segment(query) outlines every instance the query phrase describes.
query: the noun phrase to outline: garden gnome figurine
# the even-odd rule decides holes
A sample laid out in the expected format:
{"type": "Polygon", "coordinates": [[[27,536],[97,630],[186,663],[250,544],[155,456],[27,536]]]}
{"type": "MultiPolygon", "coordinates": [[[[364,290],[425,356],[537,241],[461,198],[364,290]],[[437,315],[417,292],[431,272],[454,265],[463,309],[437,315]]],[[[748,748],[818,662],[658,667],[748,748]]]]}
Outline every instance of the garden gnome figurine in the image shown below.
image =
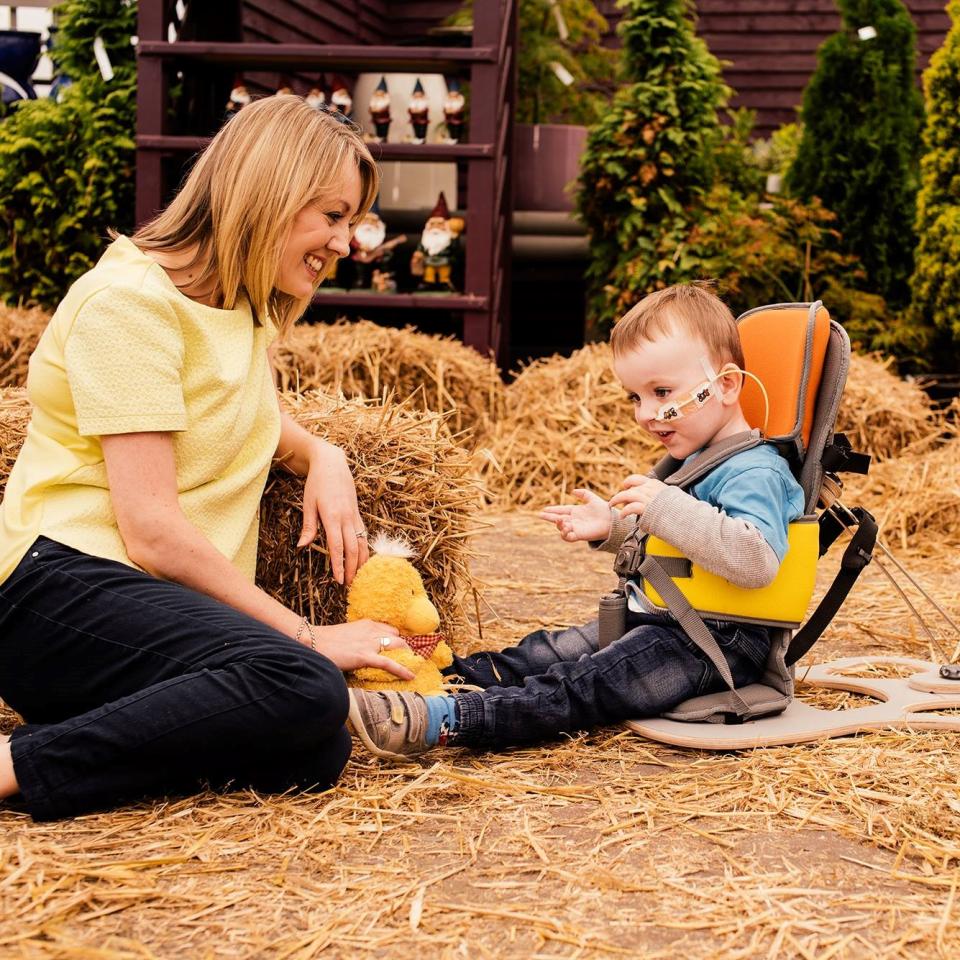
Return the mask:
{"type": "Polygon", "coordinates": [[[425,143],[429,124],[429,104],[421,81],[418,77],[408,106],[408,112],[414,136],[414,142],[420,144],[425,143]]]}
{"type": "Polygon", "coordinates": [[[292,94],[294,91],[289,81],[285,78],[281,80],[276,92],[277,95],[285,95],[292,94]]]}
{"type": "Polygon", "coordinates": [[[352,109],[352,98],[345,86],[342,82],[335,85],[331,96],[331,103],[334,108],[346,117],[350,116],[352,109]]]}
{"type": "Polygon", "coordinates": [[[306,103],[314,109],[319,110],[325,106],[326,102],[326,97],[322,89],[316,86],[311,88],[305,98],[306,103]]]}
{"type": "Polygon", "coordinates": [[[358,225],[351,241],[351,256],[355,269],[355,286],[362,288],[372,287],[375,292],[392,292],[396,290],[396,283],[390,267],[393,257],[393,249],[407,239],[404,234],[386,241],[386,225],[380,216],[378,200],[372,207],[358,225]]]}
{"type": "Polygon", "coordinates": [[[390,106],[390,97],[385,78],[383,75],[371,96],[369,103],[369,109],[371,120],[374,126],[375,134],[375,142],[386,142],[391,121],[390,106]]]}
{"type": "Polygon", "coordinates": [[[225,119],[229,119],[252,99],[246,87],[242,77],[237,77],[234,86],[230,91],[229,98],[225,110],[225,119]]]}
{"type": "Polygon", "coordinates": [[[455,289],[452,275],[454,266],[459,254],[459,236],[464,226],[463,219],[450,217],[444,194],[440,192],[437,202],[425,224],[419,244],[411,259],[411,273],[421,279],[417,289],[440,291],[451,291],[455,289]]]}
{"type": "Polygon", "coordinates": [[[448,143],[459,143],[462,137],[464,122],[465,99],[461,91],[458,79],[454,78],[447,78],[448,91],[444,101],[443,107],[448,143]]]}

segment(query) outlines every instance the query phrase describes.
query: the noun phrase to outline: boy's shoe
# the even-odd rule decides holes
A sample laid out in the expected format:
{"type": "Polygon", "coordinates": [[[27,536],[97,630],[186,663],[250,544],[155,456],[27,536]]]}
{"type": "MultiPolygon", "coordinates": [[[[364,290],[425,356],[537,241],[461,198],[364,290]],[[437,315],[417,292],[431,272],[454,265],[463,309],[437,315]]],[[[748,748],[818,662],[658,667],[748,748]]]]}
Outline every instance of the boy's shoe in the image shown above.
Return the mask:
{"type": "Polygon", "coordinates": [[[349,720],[353,730],[369,751],[375,755],[386,759],[401,760],[424,752],[430,748],[426,741],[428,713],[424,697],[418,693],[393,691],[379,691],[351,688],[349,692],[350,701],[349,720]]]}

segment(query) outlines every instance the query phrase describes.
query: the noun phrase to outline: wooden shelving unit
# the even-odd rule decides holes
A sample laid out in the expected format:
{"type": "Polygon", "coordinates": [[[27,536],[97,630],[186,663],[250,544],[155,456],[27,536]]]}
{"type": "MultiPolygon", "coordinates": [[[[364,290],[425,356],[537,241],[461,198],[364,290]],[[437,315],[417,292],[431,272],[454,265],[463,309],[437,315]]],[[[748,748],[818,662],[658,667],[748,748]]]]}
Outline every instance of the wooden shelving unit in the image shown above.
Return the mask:
{"type": "MultiPolygon", "coordinates": [[[[138,29],[137,220],[142,223],[160,208],[169,186],[164,179],[164,157],[189,155],[203,149],[210,138],[170,133],[168,91],[172,76],[197,64],[227,66],[236,71],[295,69],[300,72],[441,72],[462,77],[470,83],[468,114],[469,142],[454,145],[390,143],[370,146],[374,156],[383,161],[454,162],[465,167],[466,216],[464,293],[447,295],[339,293],[318,292],[317,303],[372,312],[382,308],[457,312],[463,315],[463,342],[504,361],[508,343],[512,189],[510,164],[515,90],[516,0],[487,0],[475,4],[471,47],[413,45],[401,46],[366,43],[233,42],[166,39],[171,5],[164,0],[140,0],[138,29]]],[[[380,4],[381,38],[389,32],[389,10],[380,4]]],[[[371,36],[371,17],[368,11],[364,25],[365,36],[371,36]]]]}

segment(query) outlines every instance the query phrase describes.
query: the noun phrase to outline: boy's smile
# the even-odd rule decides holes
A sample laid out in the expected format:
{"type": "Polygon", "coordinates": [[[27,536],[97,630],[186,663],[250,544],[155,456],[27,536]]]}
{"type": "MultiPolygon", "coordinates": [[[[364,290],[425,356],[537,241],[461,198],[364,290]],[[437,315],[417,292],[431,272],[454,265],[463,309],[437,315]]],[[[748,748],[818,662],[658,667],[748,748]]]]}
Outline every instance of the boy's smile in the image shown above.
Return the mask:
{"type": "Polygon", "coordinates": [[[710,395],[699,408],[689,400],[692,392],[705,382],[705,366],[722,366],[711,357],[704,342],[674,323],[666,333],[654,340],[645,340],[614,359],[614,369],[633,403],[637,422],[662,444],[674,458],[683,459],[711,443],[749,428],[739,407],[740,375],[733,373],[721,374],[711,386],[710,395]],[[682,405],[682,416],[666,421],[657,418],[661,409],[671,401],[682,405]]]}

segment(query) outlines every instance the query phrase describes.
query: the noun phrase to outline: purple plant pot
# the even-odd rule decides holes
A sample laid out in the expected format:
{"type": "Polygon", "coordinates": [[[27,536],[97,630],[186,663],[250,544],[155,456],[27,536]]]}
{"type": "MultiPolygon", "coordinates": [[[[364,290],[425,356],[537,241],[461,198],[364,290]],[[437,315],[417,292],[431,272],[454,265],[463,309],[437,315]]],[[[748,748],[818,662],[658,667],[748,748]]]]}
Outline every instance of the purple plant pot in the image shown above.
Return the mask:
{"type": "Polygon", "coordinates": [[[514,208],[518,210],[573,211],[573,194],[566,188],[579,177],[580,161],[587,140],[587,128],[583,126],[551,124],[516,124],[514,134],[514,163],[515,191],[514,208]]]}

